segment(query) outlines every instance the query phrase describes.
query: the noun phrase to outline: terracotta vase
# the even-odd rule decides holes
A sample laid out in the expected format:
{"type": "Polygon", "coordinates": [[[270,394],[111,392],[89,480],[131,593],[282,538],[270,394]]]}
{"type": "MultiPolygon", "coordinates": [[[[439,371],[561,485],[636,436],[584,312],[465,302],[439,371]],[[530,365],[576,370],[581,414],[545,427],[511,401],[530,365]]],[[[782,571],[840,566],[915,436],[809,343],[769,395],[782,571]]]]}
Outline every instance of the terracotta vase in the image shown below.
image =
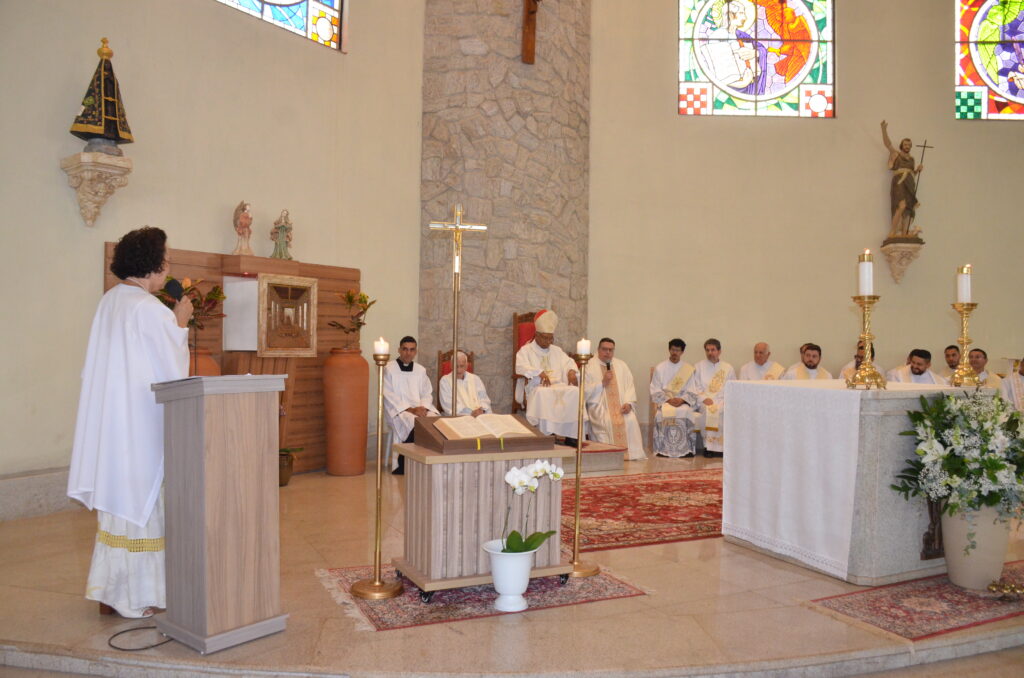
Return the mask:
{"type": "Polygon", "coordinates": [[[1010,521],[997,521],[998,513],[993,507],[984,507],[980,510],[970,512],[973,525],[968,522],[967,514],[961,513],[951,517],[944,513],[941,518],[943,540],[948,577],[953,584],[968,589],[985,590],[989,584],[1000,579],[1006,557],[1009,540],[1010,521]],[[974,540],[978,546],[965,554],[964,550],[968,542],[967,532],[974,532],[974,540]]]}
{"type": "Polygon", "coordinates": [[[211,350],[206,348],[196,348],[191,351],[189,363],[189,376],[220,376],[222,372],[219,364],[213,359],[211,350]]]}
{"type": "Polygon", "coordinates": [[[358,348],[333,348],[323,367],[325,417],[327,436],[326,469],[328,474],[346,476],[359,475],[365,473],[366,461],[368,410],[369,366],[358,348]]]}

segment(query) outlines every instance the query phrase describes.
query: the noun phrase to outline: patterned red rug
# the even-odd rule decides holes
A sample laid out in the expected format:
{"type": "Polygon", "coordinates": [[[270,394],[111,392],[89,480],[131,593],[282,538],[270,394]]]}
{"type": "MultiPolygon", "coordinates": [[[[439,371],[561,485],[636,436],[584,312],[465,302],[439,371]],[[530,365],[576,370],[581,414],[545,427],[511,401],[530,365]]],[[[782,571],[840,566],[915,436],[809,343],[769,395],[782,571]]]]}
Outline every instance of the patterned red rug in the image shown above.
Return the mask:
{"type": "MultiPolygon", "coordinates": [[[[494,609],[493,603],[497,596],[491,584],[463,588],[437,591],[429,604],[421,601],[418,589],[411,581],[403,577],[404,592],[396,598],[385,600],[366,600],[353,598],[349,593],[351,585],[358,580],[372,578],[372,566],[352,567],[317,570],[317,576],[336,602],[346,607],[361,624],[364,630],[391,630],[431,624],[453,622],[505,614],[494,609]]],[[[602,571],[593,577],[571,578],[562,586],[557,576],[532,579],[525,595],[529,605],[527,611],[644,595],[644,592],[602,571]]],[[[382,566],[382,580],[391,581],[395,576],[393,566],[382,566]]]]}
{"type": "MultiPolygon", "coordinates": [[[[1024,600],[1002,600],[998,594],[966,590],[951,584],[945,574],[810,601],[821,608],[865,623],[910,640],[919,640],[1013,617],[1024,615],[1024,600]]],[[[1024,561],[1017,561],[1004,565],[1003,578],[1017,584],[1024,584],[1024,561]]]]}
{"type": "MultiPolygon", "coordinates": [[[[708,538],[721,536],[722,502],[722,469],[714,468],[697,470],[589,478],[581,480],[580,552],[585,552],[708,538]]],[[[574,529],[574,482],[567,478],[563,483],[561,541],[571,549],[574,529]]]]}

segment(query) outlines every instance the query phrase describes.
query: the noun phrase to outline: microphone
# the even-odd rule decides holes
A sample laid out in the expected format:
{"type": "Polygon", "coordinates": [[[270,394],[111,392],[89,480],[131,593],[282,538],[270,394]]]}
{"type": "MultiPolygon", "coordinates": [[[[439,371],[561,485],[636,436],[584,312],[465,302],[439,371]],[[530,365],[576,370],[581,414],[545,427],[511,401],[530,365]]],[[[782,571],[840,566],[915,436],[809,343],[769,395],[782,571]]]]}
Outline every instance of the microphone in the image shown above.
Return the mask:
{"type": "Polygon", "coordinates": [[[181,283],[176,279],[171,278],[165,285],[165,289],[169,296],[170,296],[176,301],[180,300],[184,293],[184,289],[181,283]]]}
{"type": "Polygon", "coordinates": [[[611,362],[606,362],[606,367],[608,371],[612,371],[612,369],[611,362]]]}

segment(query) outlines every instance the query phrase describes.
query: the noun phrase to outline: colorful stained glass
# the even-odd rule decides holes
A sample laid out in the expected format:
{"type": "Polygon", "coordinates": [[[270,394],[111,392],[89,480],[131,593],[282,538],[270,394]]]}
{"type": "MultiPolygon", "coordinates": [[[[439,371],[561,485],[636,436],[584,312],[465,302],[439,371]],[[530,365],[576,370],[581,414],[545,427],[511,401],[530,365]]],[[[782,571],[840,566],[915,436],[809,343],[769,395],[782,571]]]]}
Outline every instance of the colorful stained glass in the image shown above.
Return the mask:
{"type": "Polygon", "coordinates": [[[1024,119],[1024,0],[955,0],[957,11],[955,64],[956,76],[954,100],[954,114],[956,119],[1024,119]]]}
{"type": "Polygon", "coordinates": [[[679,65],[679,114],[684,115],[748,115],[778,117],[830,118],[835,116],[834,87],[833,0],[680,0],[679,65]]]}
{"type": "Polygon", "coordinates": [[[341,26],[344,0],[216,0],[223,4],[233,7],[289,31],[306,37],[320,44],[340,50],[341,26]]]}

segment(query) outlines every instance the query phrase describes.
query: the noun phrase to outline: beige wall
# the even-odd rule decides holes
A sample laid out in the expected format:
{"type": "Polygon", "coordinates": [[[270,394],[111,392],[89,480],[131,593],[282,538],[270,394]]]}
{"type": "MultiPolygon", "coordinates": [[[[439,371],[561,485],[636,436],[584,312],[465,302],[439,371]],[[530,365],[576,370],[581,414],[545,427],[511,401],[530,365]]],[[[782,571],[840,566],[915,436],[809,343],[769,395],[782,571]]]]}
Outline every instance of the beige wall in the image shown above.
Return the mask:
{"type": "Polygon", "coordinates": [[[773,344],[773,357],[786,365],[798,360],[797,345],[812,340],[824,346],[823,364],[834,372],[850,358],[859,330],[859,311],[849,298],[856,293],[856,255],[867,246],[875,251],[888,231],[888,171],[878,123],[887,118],[893,135],[936,146],[926,157],[918,217],[927,245],[900,285],[894,284],[883,261],[875,264],[876,292],[882,296],[874,321],[880,363],[887,368],[900,364],[909,348],[920,346],[937,352],[956,339],[960,325],[953,310],[955,266],[969,262],[975,265],[975,298],[981,304],[972,323],[972,338],[994,358],[1024,353],[1024,316],[1021,312],[1019,274],[1024,241],[1015,195],[1020,195],[1024,122],[955,121],[952,117],[953,2],[949,0],[861,0],[837,4],[837,117],[834,121],[686,118],[676,113],[678,8],[676,0],[648,0],[624,5],[613,0],[594,0],[592,23],[591,200],[589,330],[594,339],[610,334],[641,384],[646,384],[649,366],[665,358],[667,339],[680,335],[688,342],[687,361],[703,358],[701,343],[711,335],[723,341],[723,357],[737,368],[751,358],[751,345],[761,339],[773,344]]]}
{"type": "Polygon", "coordinates": [[[379,333],[396,340],[417,323],[419,184],[423,0],[377,0],[352,3],[351,54],[338,54],[210,0],[35,0],[29,3],[0,2],[0,82],[5,93],[0,113],[0,204],[3,210],[3,360],[0,366],[0,475],[67,465],[72,441],[81,367],[91,317],[102,291],[103,244],[142,224],[164,226],[175,248],[229,252],[236,241],[231,225],[232,208],[243,198],[251,202],[255,219],[253,244],[257,254],[270,254],[269,226],[283,208],[289,209],[295,226],[293,256],[304,261],[362,268],[364,290],[377,299],[363,339],[365,355],[379,333]],[[96,51],[101,36],[109,37],[135,143],[123,148],[136,165],[128,185],[110,198],[94,228],[85,227],[58,161],[83,147],[67,132],[97,62],[96,51]]]}

